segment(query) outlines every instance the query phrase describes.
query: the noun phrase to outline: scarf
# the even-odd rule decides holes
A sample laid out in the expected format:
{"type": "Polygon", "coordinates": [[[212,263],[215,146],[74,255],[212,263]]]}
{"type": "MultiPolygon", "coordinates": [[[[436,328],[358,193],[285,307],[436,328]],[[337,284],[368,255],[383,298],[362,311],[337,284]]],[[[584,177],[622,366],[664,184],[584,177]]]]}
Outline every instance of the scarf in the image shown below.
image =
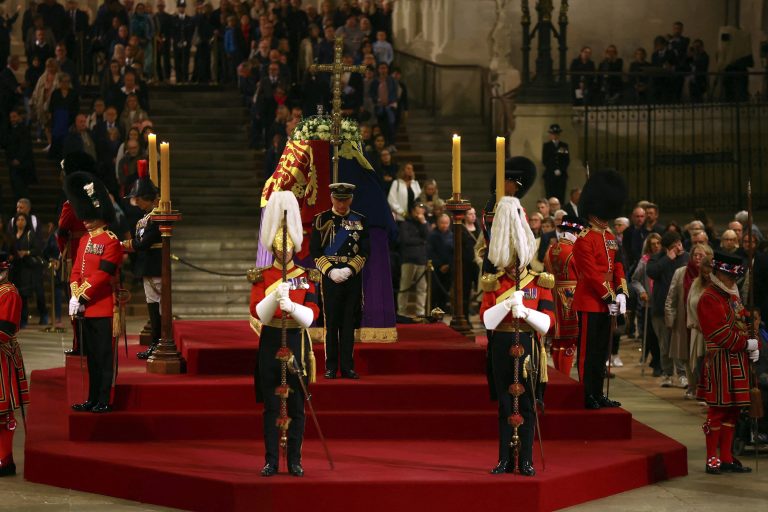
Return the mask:
{"type": "Polygon", "coordinates": [[[688,263],[685,272],[684,280],[683,284],[684,288],[684,298],[686,305],[687,303],[689,294],[691,286],[694,280],[698,277],[699,273],[699,269],[694,262],[692,258],[688,263]]]}
{"type": "Polygon", "coordinates": [[[739,298],[739,291],[736,285],[729,288],[716,276],[714,271],[710,276],[712,284],[734,297],[739,298]]]}

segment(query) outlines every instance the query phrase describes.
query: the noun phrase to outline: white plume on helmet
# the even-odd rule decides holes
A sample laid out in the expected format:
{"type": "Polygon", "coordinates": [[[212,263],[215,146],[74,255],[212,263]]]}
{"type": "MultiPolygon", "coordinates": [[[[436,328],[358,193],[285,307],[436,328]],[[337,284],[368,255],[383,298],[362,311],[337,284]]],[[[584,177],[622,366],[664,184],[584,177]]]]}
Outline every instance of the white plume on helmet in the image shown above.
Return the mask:
{"type": "Polygon", "coordinates": [[[260,235],[260,242],[265,247],[271,247],[274,239],[282,225],[283,216],[283,212],[287,210],[287,233],[297,249],[300,248],[303,241],[303,229],[300,211],[298,201],[292,192],[288,191],[275,191],[271,195],[264,209],[260,235]]]}
{"type": "Polygon", "coordinates": [[[525,218],[519,199],[515,197],[505,196],[499,202],[496,207],[492,224],[488,256],[489,260],[499,269],[507,268],[513,261],[518,260],[518,267],[521,271],[526,268],[533,258],[536,250],[535,238],[525,218]]]}

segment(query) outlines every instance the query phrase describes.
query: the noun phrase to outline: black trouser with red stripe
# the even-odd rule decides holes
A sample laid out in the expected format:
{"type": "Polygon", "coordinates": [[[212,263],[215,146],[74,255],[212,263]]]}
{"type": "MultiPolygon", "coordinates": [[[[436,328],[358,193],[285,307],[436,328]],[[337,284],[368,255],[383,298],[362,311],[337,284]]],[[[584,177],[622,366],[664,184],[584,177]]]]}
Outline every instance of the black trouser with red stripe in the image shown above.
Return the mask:
{"type": "Polygon", "coordinates": [[[579,379],[583,384],[585,398],[591,395],[597,397],[603,394],[603,381],[605,374],[605,363],[608,356],[611,317],[608,313],[596,312],[586,312],[578,311],[579,331],[578,362],[579,379]]]}

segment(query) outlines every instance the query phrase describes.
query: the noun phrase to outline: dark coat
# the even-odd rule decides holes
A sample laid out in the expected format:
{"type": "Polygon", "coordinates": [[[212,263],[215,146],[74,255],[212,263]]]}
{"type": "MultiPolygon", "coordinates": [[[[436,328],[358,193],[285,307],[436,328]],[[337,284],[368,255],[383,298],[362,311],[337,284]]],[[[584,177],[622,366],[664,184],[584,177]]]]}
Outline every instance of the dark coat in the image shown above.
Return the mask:
{"type": "Polygon", "coordinates": [[[399,243],[401,258],[401,263],[409,263],[419,265],[425,265],[427,258],[427,240],[429,233],[429,228],[427,223],[421,223],[415,219],[409,218],[400,225],[400,236],[399,243]]]}

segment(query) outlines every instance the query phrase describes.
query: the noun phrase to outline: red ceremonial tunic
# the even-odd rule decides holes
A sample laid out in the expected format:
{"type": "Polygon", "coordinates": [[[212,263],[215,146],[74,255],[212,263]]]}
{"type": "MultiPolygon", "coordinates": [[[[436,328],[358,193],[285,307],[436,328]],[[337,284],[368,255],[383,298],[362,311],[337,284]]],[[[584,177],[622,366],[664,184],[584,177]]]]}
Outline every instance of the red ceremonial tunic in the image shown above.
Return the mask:
{"type": "Polygon", "coordinates": [[[614,301],[617,294],[627,294],[627,286],[622,262],[617,256],[619,246],[614,235],[606,228],[592,226],[581,231],[574,245],[573,252],[577,267],[577,282],[574,294],[573,309],[577,311],[607,313],[607,305],[614,301]]]}
{"type": "MultiPolygon", "coordinates": [[[[538,284],[538,275],[524,270],[520,276],[520,290],[524,291],[523,304],[528,308],[546,313],[550,318],[550,326],[554,325],[555,321],[553,310],[553,300],[551,290],[538,284]]],[[[483,297],[480,307],[480,318],[483,319],[485,311],[510,297],[515,291],[515,278],[505,272],[500,274],[487,274],[483,276],[482,286],[484,290],[483,297]]],[[[511,311],[497,327],[494,331],[511,332],[515,330],[513,317],[511,311]]],[[[519,322],[521,330],[532,332],[525,320],[519,322]]]]}
{"type": "Polygon", "coordinates": [[[123,255],[123,249],[116,235],[107,229],[99,228],[88,233],[80,245],[70,278],[70,286],[73,296],[77,297],[85,306],[85,318],[113,317],[114,299],[114,291],[117,287],[118,275],[123,255]]]}
{"type": "Polygon", "coordinates": [[[29,404],[29,386],[25,374],[22,356],[16,337],[21,317],[21,298],[14,285],[6,282],[0,285],[0,415],[7,414],[20,407],[20,404],[29,404]]]}
{"type": "MultiPolygon", "coordinates": [[[[308,269],[295,265],[292,260],[288,265],[286,271],[286,278],[293,286],[289,293],[289,297],[292,302],[309,307],[313,312],[313,318],[317,319],[319,311],[316,301],[315,283],[309,278],[308,269]]],[[[256,305],[267,295],[273,292],[282,281],[282,266],[276,261],[272,266],[257,270],[257,274],[251,289],[250,308],[251,315],[255,320],[259,320],[256,305]]],[[[283,311],[278,307],[272,319],[267,325],[280,328],[283,311]]],[[[299,328],[298,324],[289,317],[287,324],[288,328],[299,328]]]]}
{"type": "Polygon", "coordinates": [[[748,336],[745,320],[746,310],[738,297],[732,295],[711,283],[703,292],[698,304],[697,311],[702,333],[706,341],[706,351],[701,376],[698,384],[697,397],[711,406],[744,406],[750,404],[749,389],[749,363],[746,351],[748,336]]]}
{"type": "Polygon", "coordinates": [[[58,229],[56,238],[59,251],[63,254],[68,247],[68,250],[65,259],[74,260],[78,253],[79,244],[82,237],[88,234],[84,224],[76,215],[69,201],[64,202],[58,223],[58,229]]]}
{"type": "Polygon", "coordinates": [[[545,256],[544,265],[547,271],[555,276],[555,286],[553,296],[556,322],[551,337],[555,339],[578,338],[578,317],[572,305],[577,282],[576,278],[577,272],[573,253],[574,243],[567,239],[562,239],[549,248],[545,256]]]}

